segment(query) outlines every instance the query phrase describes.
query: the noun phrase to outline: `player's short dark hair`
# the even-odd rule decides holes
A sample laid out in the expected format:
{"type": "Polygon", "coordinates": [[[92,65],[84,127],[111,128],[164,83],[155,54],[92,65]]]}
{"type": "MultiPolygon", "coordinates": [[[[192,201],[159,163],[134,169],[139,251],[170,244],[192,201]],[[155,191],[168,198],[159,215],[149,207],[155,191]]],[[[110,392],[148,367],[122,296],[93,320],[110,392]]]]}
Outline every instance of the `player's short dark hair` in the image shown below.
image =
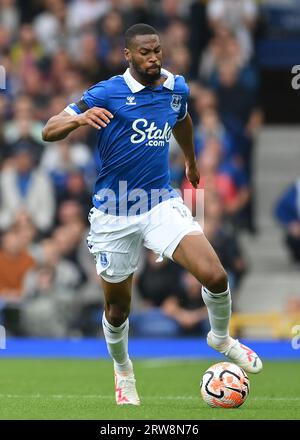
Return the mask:
{"type": "Polygon", "coordinates": [[[132,26],[126,31],[125,36],[125,47],[128,48],[131,46],[132,41],[136,36],[141,35],[159,35],[158,31],[153,27],[149,25],[143,23],[139,23],[132,26]]]}

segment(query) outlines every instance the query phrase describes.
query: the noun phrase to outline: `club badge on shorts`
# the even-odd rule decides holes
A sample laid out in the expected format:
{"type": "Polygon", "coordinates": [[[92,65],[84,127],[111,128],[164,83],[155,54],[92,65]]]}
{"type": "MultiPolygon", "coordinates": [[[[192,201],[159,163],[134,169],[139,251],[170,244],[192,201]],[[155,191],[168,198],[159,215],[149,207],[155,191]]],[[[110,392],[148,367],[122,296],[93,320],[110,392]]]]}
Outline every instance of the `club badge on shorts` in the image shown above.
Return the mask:
{"type": "Polygon", "coordinates": [[[107,258],[107,254],[103,252],[100,252],[100,262],[102,267],[104,268],[108,266],[109,262],[107,258]]]}
{"type": "Polygon", "coordinates": [[[171,108],[175,111],[179,111],[181,106],[182,96],[175,94],[172,95],[171,108]]]}

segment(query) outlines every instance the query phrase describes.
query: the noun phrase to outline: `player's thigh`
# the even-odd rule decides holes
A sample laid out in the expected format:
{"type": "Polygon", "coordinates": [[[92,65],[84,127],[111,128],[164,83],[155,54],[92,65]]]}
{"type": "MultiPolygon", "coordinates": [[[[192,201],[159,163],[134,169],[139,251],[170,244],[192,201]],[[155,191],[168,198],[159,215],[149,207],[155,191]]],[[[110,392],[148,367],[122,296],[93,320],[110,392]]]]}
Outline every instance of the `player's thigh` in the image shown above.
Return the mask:
{"type": "Polygon", "coordinates": [[[175,250],[172,257],[174,261],[182,266],[194,275],[201,283],[207,287],[219,285],[218,287],[226,289],[227,279],[226,273],[216,253],[204,234],[200,235],[192,235],[188,234],[182,238],[182,239],[175,250]]]}
{"type": "Polygon", "coordinates": [[[184,236],[188,234],[199,235],[203,234],[200,224],[194,220],[189,209],[184,203],[182,199],[178,197],[179,198],[170,199],[159,204],[148,213],[145,224],[144,232],[144,246],[150,249],[159,255],[159,259],[165,257],[171,259],[174,251],[184,236]]]}
{"type": "Polygon", "coordinates": [[[137,269],[138,261],[140,256],[142,243],[142,235],[137,224],[128,219],[105,214],[93,208],[89,219],[91,224],[90,231],[87,240],[89,250],[94,257],[97,273],[103,279],[107,282],[113,284],[117,284],[126,280],[137,269]]]}

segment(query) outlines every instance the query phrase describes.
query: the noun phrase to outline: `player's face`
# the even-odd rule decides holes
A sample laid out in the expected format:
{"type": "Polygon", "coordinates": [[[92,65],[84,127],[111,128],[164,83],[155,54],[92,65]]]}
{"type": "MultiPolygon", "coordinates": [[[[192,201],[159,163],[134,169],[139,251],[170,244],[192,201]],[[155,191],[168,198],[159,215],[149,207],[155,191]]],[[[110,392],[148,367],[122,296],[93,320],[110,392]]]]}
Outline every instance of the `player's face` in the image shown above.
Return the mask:
{"type": "Polygon", "coordinates": [[[158,35],[140,35],[135,37],[130,48],[131,49],[125,49],[125,57],[130,65],[143,80],[150,83],[155,81],[160,78],[161,73],[162,57],[162,51],[158,35]]]}

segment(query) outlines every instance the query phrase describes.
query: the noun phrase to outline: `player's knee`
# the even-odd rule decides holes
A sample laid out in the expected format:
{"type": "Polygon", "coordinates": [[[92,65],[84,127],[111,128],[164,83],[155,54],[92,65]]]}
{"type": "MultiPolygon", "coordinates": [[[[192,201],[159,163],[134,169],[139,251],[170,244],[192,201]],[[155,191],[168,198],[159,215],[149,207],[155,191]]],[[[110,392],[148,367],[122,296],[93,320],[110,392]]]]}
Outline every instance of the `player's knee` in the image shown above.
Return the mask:
{"type": "Polygon", "coordinates": [[[223,292],[227,289],[228,285],[228,278],[226,273],[223,267],[221,266],[216,266],[212,271],[205,284],[205,287],[214,293],[223,292]]]}
{"type": "Polygon", "coordinates": [[[107,304],[106,310],[106,314],[108,322],[112,325],[116,327],[120,326],[124,323],[127,318],[129,314],[129,307],[122,306],[114,304],[107,304]]]}

